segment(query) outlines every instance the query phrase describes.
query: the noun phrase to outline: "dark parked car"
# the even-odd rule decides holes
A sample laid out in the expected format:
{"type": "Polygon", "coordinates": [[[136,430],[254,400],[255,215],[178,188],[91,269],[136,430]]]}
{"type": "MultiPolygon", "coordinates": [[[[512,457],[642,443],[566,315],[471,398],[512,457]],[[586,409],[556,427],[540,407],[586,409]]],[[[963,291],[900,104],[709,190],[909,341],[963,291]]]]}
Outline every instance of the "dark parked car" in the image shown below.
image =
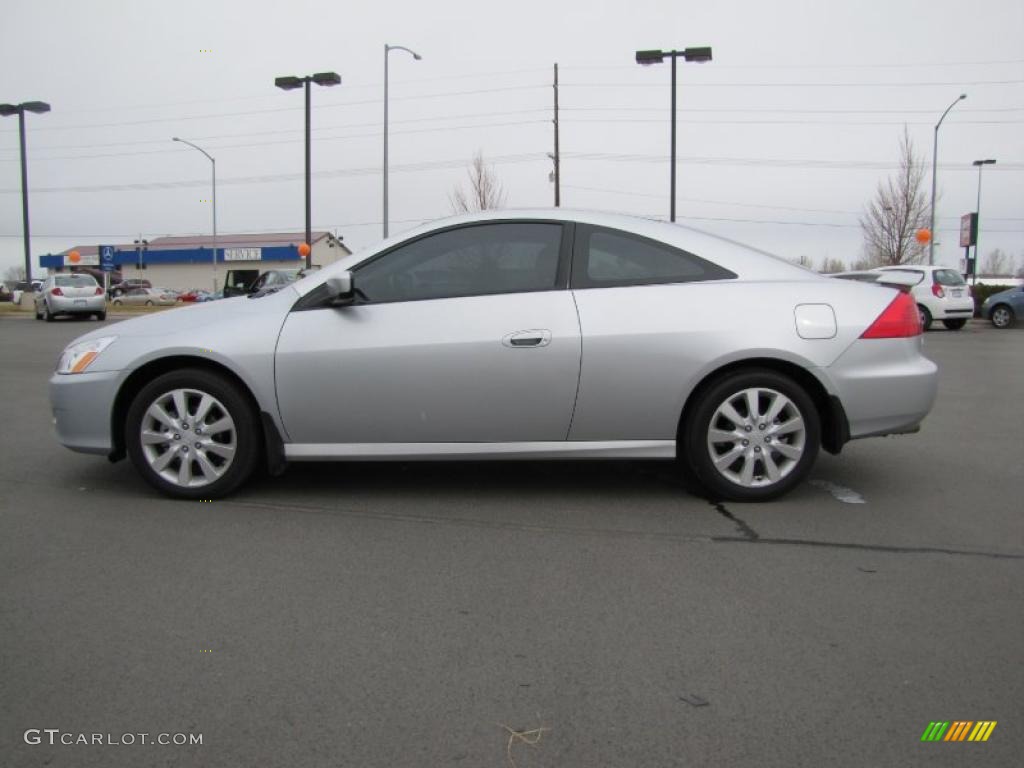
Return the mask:
{"type": "Polygon", "coordinates": [[[148,289],[153,287],[151,281],[144,279],[125,279],[119,283],[110,287],[110,292],[113,297],[120,296],[135,288],[144,288],[148,289]]]}
{"type": "Polygon", "coordinates": [[[990,320],[993,326],[1000,329],[1010,328],[1015,324],[1018,317],[1024,313],[1024,284],[989,296],[982,305],[981,315],[990,320]]]}

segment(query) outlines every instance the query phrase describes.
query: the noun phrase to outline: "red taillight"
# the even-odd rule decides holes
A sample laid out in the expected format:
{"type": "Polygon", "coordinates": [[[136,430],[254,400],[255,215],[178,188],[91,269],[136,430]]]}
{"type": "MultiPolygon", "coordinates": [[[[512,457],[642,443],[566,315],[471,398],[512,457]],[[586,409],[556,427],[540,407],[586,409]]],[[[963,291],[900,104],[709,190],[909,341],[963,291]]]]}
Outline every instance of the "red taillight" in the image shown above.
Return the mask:
{"type": "Polygon", "coordinates": [[[95,291],[95,295],[98,296],[102,296],[103,294],[103,290],[101,287],[97,287],[95,291]]]}
{"type": "Polygon", "coordinates": [[[934,296],[941,299],[945,297],[945,291],[941,286],[937,284],[933,284],[931,289],[934,296]]]}
{"type": "Polygon", "coordinates": [[[63,296],[62,290],[58,287],[54,287],[51,291],[51,295],[58,296],[63,296]]]}
{"type": "Polygon", "coordinates": [[[860,337],[866,339],[891,338],[905,338],[922,334],[922,328],[920,318],[915,301],[911,295],[900,292],[865,332],[860,337]]]}

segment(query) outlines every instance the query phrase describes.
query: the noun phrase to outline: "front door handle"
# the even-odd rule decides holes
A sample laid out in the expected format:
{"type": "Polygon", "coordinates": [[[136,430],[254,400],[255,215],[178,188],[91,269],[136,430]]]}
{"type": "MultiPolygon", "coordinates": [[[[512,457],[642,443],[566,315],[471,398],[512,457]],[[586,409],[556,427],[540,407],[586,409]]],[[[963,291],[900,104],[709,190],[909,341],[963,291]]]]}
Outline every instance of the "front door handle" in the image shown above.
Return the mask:
{"type": "Polygon", "coordinates": [[[507,347],[514,348],[527,348],[548,346],[551,340],[551,334],[550,330],[534,329],[515,332],[508,334],[502,338],[502,344],[507,347]]]}

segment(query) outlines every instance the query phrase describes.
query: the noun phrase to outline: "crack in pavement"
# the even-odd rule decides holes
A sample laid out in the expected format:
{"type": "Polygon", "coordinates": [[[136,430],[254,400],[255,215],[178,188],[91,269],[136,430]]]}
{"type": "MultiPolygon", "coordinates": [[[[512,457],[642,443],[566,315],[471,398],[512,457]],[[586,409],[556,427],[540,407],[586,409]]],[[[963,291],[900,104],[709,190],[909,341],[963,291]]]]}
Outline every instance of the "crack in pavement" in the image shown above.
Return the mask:
{"type": "MultiPolygon", "coordinates": [[[[739,540],[753,541],[758,541],[760,538],[757,532],[744,521],[733,514],[719,501],[709,500],[709,502],[716,511],[734,524],[736,529],[744,537],[739,540]]],[[[734,537],[722,537],[723,539],[729,540],[734,537]]],[[[715,540],[716,536],[711,538],[715,540]]]]}

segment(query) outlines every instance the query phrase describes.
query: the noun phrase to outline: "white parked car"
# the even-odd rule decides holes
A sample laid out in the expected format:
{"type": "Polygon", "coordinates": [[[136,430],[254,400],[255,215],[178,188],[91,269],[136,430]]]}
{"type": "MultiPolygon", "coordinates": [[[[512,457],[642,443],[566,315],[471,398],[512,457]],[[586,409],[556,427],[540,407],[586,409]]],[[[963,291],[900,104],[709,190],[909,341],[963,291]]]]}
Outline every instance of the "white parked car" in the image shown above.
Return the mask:
{"type": "Polygon", "coordinates": [[[941,320],[949,330],[960,330],[974,314],[974,300],[970,289],[959,272],[952,268],[938,265],[903,265],[896,266],[880,267],[873,271],[900,272],[916,278],[917,282],[912,286],[911,291],[918,307],[922,327],[926,332],[934,320],[941,320]]]}
{"type": "Polygon", "coordinates": [[[56,274],[46,279],[34,293],[35,316],[37,320],[53,321],[58,315],[81,316],[94,316],[101,321],[106,319],[106,301],[103,289],[91,275],[76,273],[70,274],[56,274]]]}

